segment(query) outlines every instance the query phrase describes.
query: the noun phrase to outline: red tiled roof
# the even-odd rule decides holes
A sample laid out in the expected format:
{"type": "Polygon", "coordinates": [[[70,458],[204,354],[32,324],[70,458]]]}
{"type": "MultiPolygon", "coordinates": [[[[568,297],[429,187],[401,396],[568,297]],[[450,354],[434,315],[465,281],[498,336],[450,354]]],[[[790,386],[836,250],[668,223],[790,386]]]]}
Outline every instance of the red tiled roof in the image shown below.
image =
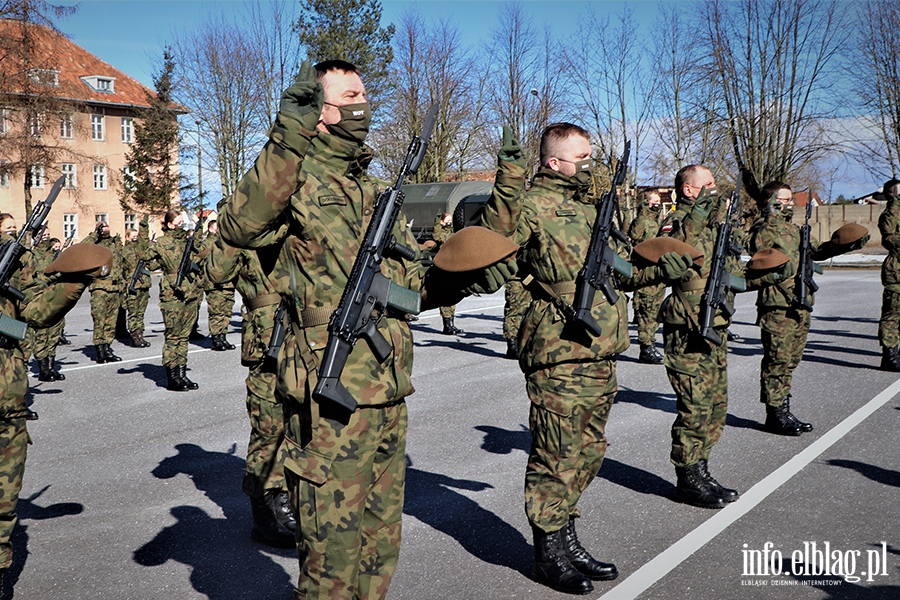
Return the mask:
{"type": "MultiPolygon", "coordinates": [[[[811,194],[807,191],[802,192],[795,192],[793,196],[794,198],[794,205],[797,207],[805,207],[809,201],[809,196],[811,194]]],[[[814,202],[813,206],[819,206],[824,205],[818,193],[816,192],[812,192],[814,202]]]]}
{"type": "MultiPolygon", "coordinates": [[[[154,92],[123,72],[113,67],[79,46],[61,34],[41,25],[29,24],[37,43],[39,60],[44,61],[34,66],[44,69],[51,69],[59,71],[59,84],[54,95],[64,98],[70,98],[81,102],[143,107],[149,107],[147,93],[153,96],[154,92]],[[114,93],[104,92],[95,90],[80,78],[91,76],[114,78],[114,93]]],[[[22,34],[16,29],[22,27],[22,22],[7,19],[0,19],[0,38],[14,39],[22,34]]],[[[3,90],[15,93],[22,90],[3,90]]],[[[15,55],[6,57],[15,60],[15,55]]]]}

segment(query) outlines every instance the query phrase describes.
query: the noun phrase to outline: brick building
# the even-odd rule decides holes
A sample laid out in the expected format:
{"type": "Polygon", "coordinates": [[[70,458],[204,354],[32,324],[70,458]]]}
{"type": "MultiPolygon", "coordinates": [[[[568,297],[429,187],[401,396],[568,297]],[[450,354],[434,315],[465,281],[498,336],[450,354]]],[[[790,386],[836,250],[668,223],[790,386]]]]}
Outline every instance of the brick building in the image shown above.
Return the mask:
{"type": "Polygon", "coordinates": [[[121,193],[125,180],[125,156],[134,140],[134,127],[138,110],[148,107],[148,94],[154,94],[152,90],[88,52],[59,33],[42,26],[0,19],[0,39],[10,40],[22,35],[21,27],[27,27],[39,51],[32,67],[26,69],[7,53],[0,61],[0,97],[0,212],[10,212],[21,226],[25,219],[25,176],[30,178],[33,205],[45,198],[56,179],[64,174],[66,183],[49,216],[49,234],[62,239],[73,233],[76,240],[81,240],[91,232],[99,220],[109,222],[112,234],[122,234],[128,228],[136,227],[139,215],[127,213],[120,204],[121,193]],[[69,108],[38,116],[36,123],[25,117],[22,109],[23,97],[15,78],[26,72],[31,79],[30,85],[40,85],[42,92],[59,100],[58,105],[69,108]],[[3,164],[17,161],[14,138],[26,135],[39,136],[41,144],[55,148],[51,164],[35,164],[32,168],[4,169],[3,164]]]}

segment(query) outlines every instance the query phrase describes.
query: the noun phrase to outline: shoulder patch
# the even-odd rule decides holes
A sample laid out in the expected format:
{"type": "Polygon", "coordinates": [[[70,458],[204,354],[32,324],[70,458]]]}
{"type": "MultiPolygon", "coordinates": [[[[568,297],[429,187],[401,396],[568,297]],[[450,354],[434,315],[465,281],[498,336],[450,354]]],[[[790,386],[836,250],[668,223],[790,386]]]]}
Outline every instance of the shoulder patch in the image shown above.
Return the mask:
{"type": "Polygon", "coordinates": [[[558,208],[555,212],[556,216],[561,217],[568,217],[577,215],[575,209],[565,208],[558,208]]]}
{"type": "Polygon", "coordinates": [[[318,199],[320,206],[337,205],[346,205],[347,201],[346,197],[342,195],[330,195],[328,196],[320,196],[318,199]]]}

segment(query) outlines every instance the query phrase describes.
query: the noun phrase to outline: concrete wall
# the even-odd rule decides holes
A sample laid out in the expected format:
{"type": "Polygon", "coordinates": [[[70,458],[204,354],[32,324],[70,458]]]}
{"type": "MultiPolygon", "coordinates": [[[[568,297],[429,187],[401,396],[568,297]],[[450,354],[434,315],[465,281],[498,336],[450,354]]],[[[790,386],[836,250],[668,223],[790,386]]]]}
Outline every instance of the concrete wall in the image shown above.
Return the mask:
{"type": "MultiPolygon", "coordinates": [[[[856,223],[867,228],[870,234],[870,240],[866,247],[880,247],[881,239],[878,227],[878,219],[886,206],[882,204],[874,204],[854,205],[826,205],[813,208],[810,223],[812,227],[811,236],[821,242],[830,239],[832,232],[846,223],[856,223]]],[[[799,225],[804,225],[805,208],[795,207],[793,222],[799,225]]]]}

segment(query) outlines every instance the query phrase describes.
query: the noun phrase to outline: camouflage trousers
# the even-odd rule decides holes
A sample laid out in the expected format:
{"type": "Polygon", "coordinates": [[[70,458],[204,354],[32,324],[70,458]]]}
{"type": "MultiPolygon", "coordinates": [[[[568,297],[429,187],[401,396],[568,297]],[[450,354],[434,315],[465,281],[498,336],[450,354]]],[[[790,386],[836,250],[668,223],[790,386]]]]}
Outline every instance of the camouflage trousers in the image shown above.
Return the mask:
{"type": "Polygon", "coordinates": [[[101,289],[91,290],[90,304],[94,327],[93,332],[93,345],[111,344],[115,338],[116,323],[122,302],[122,294],[115,292],[109,292],[101,289]]]}
{"type": "Polygon", "coordinates": [[[605,427],[617,390],[614,359],[588,363],[565,363],[526,375],[526,388],[531,404],[529,422],[532,440],[525,476],[525,511],[531,525],[548,532],[554,532],[566,526],[570,518],[580,516],[577,504],[582,494],[597,474],[604,458],[607,445],[605,427]]]}
{"type": "Polygon", "coordinates": [[[301,405],[293,401],[286,403],[285,414],[289,450],[285,460],[285,474],[293,508],[298,524],[298,551],[300,570],[297,597],[304,600],[341,599],[377,600],[385,597],[399,558],[406,464],[407,409],[405,402],[377,407],[360,407],[350,415],[345,424],[322,415],[312,433],[312,440],[302,449],[294,440],[301,440],[301,429],[308,426],[308,417],[300,417],[301,405]]]}
{"type": "Polygon", "coordinates": [[[879,324],[878,335],[879,342],[882,347],[891,348],[900,346],[900,291],[895,291],[891,290],[886,287],[883,291],[881,313],[879,324]]]}
{"type": "Polygon", "coordinates": [[[65,327],[65,319],[50,327],[38,329],[34,328],[29,328],[32,338],[31,350],[37,360],[42,360],[48,357],[55,357],[57,345],[65,327]]]}
{"type": "Polygon", "coordinates": [[[225,289],[210,289],[206,291],[206,296],[208,315],[208,324],[210,335],[215,335],[226,334],[232,317],[235,300],[235,292],[234,288],[227,288],[225,289]]]}
{"type": "Polygon", "coordinates": [[[505,283],[505,289],[504,293],[505,299],[503,329],[503,337],[507,339],[512,339],[517,338],[521,326],[522,320],[531,302],[531,294],[523,285],[521,279],[514,277],[505,283]]]}
{"type": "Polygon", "coordinates": [[[125,300],[127,315],[127,328],[130,333],[144,331],[145,327],[144,321],[150,295],[149,289],[136,289],[135,293],[127,293],[125,300]]]}
{"type": "Polygon", "coordinates": [[[31,441],[26,428],[26,421],[23,417],[11,419],[0,419],[0,570],[11,567],[13,550],[11,543],[11,537],[17,521],[16,507],[21,489],[26,460],[27,448],[31,441]]]}
{"type": "Polygon", "coordinates": [[[276,375],[263,360],[251,366],[246,381],[247,396],[246,403],[251,427],[243,483],[243,490],[248,496],[260,498],[266,490],[285,490],[284,466],[284,418],[282,406],[275,398],[276,375]]]}
{"type": "Polygon", "coordinates": [[[686,327],[673,326],[666,324],[663,332],[665,347],[665,363],[670,383],[676,395],[677,415],[672,427],[672,445],[670,459],[675,466],[682,467],[694,464],[703,459],[709,459],[712,447],[718,442],[724,429],[727,413],[727,337],[724,329],[717,329],[723,340],[722,346],[713,347],[696,332],[686,327]]]}
{"type": "Polygon", "coordinates": [[[637,334],[639,345],[653,345],[656,340],[656,334],[659,327],[658,315],[660,307],[665,296],[666,286],[662,285],[647,287],[635,291],[633,302],[637,327],[637,334]]]}
{"type": "Polygon", "coordinates": [[[442,318],[454,318],[456,309],[455,305],[450,306],[443,306],[438,309],[442,318]]]}
{"type": "Polygon", "coordinates": [[[161,303],[160,307],[165,327],[162,360],[163,366],[187,365],[188,341],[192,326],[196,322],[199,309],[198,300],[193,299],[185,302],[169,302],[161,303]]]}
{"type": "Polygon", "coordinates": [[[785,310],[770,310],[760,315],[761,339],[764,353],[760,369],[760,401],[766,405],[776,407],[782,405],[791,392],[792,374],[801,361],[810,327],[810,312],[801,310],[789,309],[785,310]]]}

